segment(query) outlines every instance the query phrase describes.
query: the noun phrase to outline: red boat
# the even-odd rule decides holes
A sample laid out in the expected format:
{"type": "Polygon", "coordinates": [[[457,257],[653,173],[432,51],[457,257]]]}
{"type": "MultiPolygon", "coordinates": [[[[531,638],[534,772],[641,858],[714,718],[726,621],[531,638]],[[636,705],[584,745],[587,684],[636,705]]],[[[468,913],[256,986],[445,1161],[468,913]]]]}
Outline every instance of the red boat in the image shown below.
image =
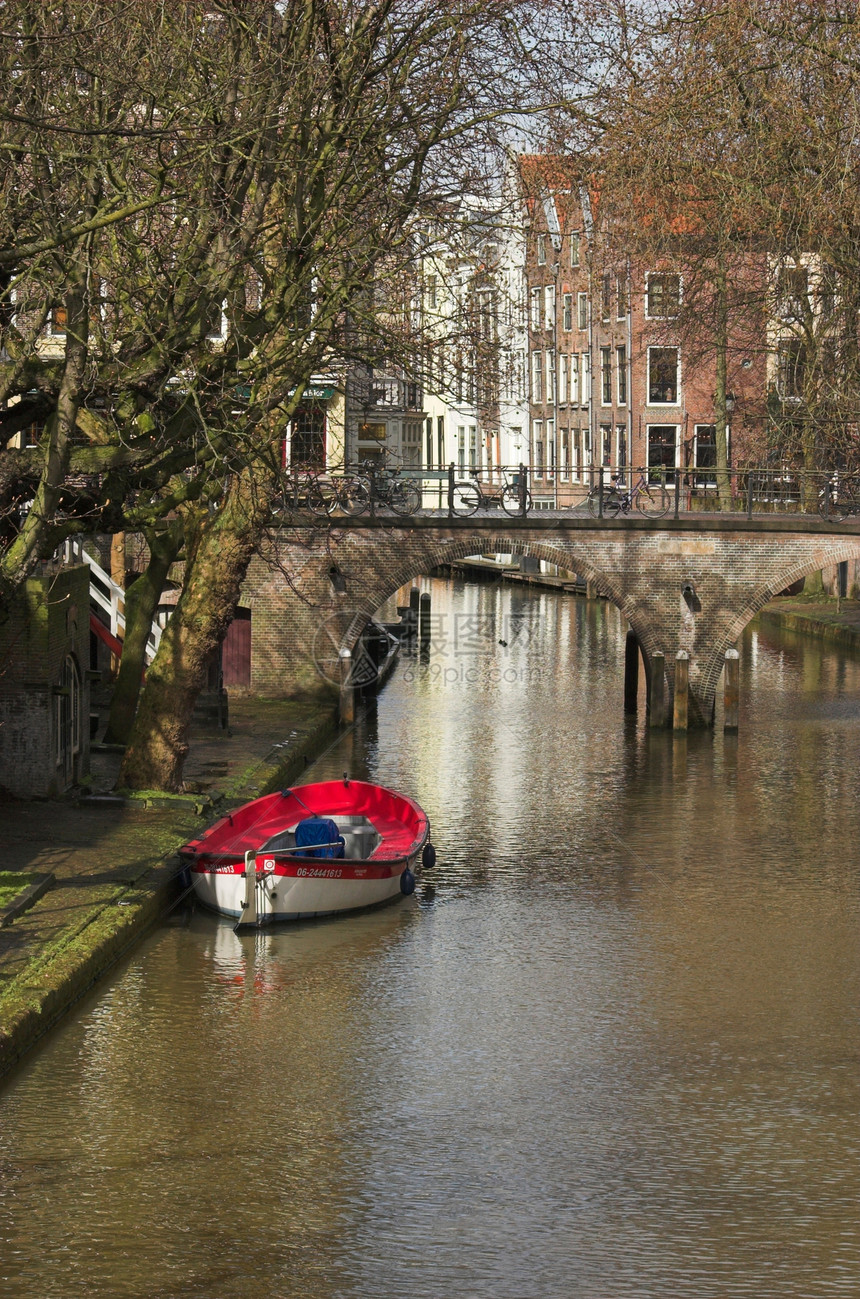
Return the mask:
{"type": "Polygon", "coordinates": [[[347,779],[321,782],[281,791],[252,801],[224,817],[180,850],[180,857],[189,868],[196,895],[203,904],[247,926],[314,917],[375,906],[413,892],[418,863],[429,869],[435,860],[428,819],[416,802],[381,786],[347,779]]]}

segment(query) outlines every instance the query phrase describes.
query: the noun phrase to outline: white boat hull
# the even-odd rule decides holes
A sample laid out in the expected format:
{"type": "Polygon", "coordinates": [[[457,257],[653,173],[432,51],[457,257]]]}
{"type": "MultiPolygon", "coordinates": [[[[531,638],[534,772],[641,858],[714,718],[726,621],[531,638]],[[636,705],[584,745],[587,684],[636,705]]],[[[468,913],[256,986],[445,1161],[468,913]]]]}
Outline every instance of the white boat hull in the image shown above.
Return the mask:
{"type": "MultiPolygon", "coordinates": [[[[376,906],[402,897],[401,877],[405,868],[402,861],[388,868],[370,864],[363,866],[341,860],[323,860],[296,867],[296,874],[270,873],[264,869],[256,872],[253,887],[254,895],[249,904],[249,883],[244,873],[237,873],[233,867],[210,870],[192,869],[192,880],[197,898],[206,907],[245,923],[260,924],[321,916],[376,906]]],[[[415,858],[408,865],[414,872],[415,858]]]]}

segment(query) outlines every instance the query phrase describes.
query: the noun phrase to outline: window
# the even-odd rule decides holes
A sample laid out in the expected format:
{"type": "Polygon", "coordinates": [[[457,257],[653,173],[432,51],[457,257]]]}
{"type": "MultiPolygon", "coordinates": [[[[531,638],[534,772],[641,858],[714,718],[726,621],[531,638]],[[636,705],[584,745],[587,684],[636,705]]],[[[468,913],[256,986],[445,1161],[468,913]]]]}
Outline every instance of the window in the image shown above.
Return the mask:
{"type": "MultiPolygon", "coordinates": [[[[691,459],[693,468],[697,471],[695,475],[694,486],[716,486],[716,427],[715,425],[695,424],[691,459]]],[[[729,432],[727,428],[727,453],[729,450],[729,432]]]]}
{"type": "Polygon", "coordinates": [[[470,469],[475,469],[479,467],[478,462],[478,453],[477,430],[476,426],[470,426],[469,435],[469,463],[470,469]]]}
{"type": "Polygon", "coordinates": [[[563,294],[563,319],[562,326],[564,331],[570,331],[572,328],[572,307],[573,295],[569,293],[563,294]]]}
{"type": "Polygon", "coordinates": [[[547,466],[547,476],[550,480],[554,477],[556,462],[555,427],[555,423],[552,419],[546,422],[546,444],[547,466]]]}
{"type": "Polygon", "coordinates": [[[570,234],[569,240],[570,246],[570,265],[573,269],[580,266],[580,232],[575,231],[570,234]]]}
{"type": "Polygon", "coordinates": [[[399,380],[374,372],[371,382],[370,403],[377,406],[396,407],[401,405],[401,389],[399,380]]]}
{"type": "Polygon", "coordinates": [[[437,291],[437,279],[436,275],[428,275],[426,282],[427,304],[429,308],[435,310],[438,304],[437,291]]]}
{"type": "Polygon", "coordinates": [[[794,320],[803,320],[809,309],[808,272],[805,267],[784,267],[779,270],[777,290],[778,300],[778,312],[783,319],[794,320]]]}
{"type": "Polygon", "coordinates": [[[580,431],[578,428],[571,428],[570,433],[571,465],[571,476],[574,481],[579,480],[579,463],[580,431]]]}
{"type": "Polygon", "coordinates": [[[420,384],[414,381],[410,381],[405,384],[405,404],[408,410],[420,410],[423,405],[423,392],[420,384]]]}
{"type": "Polygon", "coordinates": [[[778,345],[778,395],[784,400],[797,400],[803,397],[806,363],[806,351],[803,341],[797,338],[781,340],[778,345]]]}
{"type": "Polygon", "coordinates": [[[588,327],[588,297],[586,293],[580,293],[577,295],[578,329],[583,330],[588,327]]]}
{"type": "Polygon", "coordinates": [[[584,406],[590,404],[589,354],[586,352],[582,352],[581,357],[580,403],[584,406]]]}
{"type": "Polygon", "coordinates": [[[561,453],[560,462],[560,477],[562,481],[569,481],[570,477],[570,434],[568,429],[562,429],[560,432],[561,453]]]}
{"type": "Polygon", "coordinates": [[[601,404],[606,405],[612,405],[612,374],[611,349],[607,347],[600,348],[601,356],[601,404]]]}
{"type": "Polygon", "coordinates": [[[543,361],[541,352],[537,351],[532,353],[532,402],[539,403],[543,401],[543,361]]]}
{"type": "Polygon", "coordinates": [[[650,405],[676,405],[679,399],[679,349],[675,347],[649,347],[648,352],[648,401],[650,405]]]}
{"type": "Polygon", "coordinates": [[[534,469],[536,477],[543,477],[544,465],[543,421],[533,421],[534,469]]]}
{"type": "Polygon", "coordinates": [[[547,372],[546,399],[548,404],[554,405],[556,401],[556,356],[554,351],[547,350],[546,355],[546,366],[547,372]]]}
{"type": "Polygon", "coordinates": [[[601,288],[601,319],[607,322],[610,318],[611,312],[611,276],[609,272],[605,272],[602,277],[601,288]]]}
{"type": "Polygon", "coordinates": [[[480,338],[487,342],[495,342],[497,338],[497,319],[498,313],[496,295],[493,290],[482,290],[478,295],[479,316],[478,321],[480,338]]]}
{"type": "Polygon", "coordinates": [[[649,318],[669,318],[677,316],[680,312],[681,292],[681,276],[674,273],[650,273],[647,280],[646,313],[649,318]]]}
{"type": "Polygon", "coordinates": [[[542,234],[537,236],[537,261],[538,265],[545,265],[547,260],[546,249],[546,236],[542,234]]]}
{"type": "MultiPolygon", "coordinates": [[[[316,468],[324,468],[326,459],[326,417],[324,408],[308,403],[307,410],[303,407],[295,414],[291,423],[291,464],[296,465],[304,465],[316,468]]],[[[359,427],[359,437],[371,437],[377,440],[385,440],[385,424],[380,425],[363,425],[359,427]],[[367,433],[362,430],[374,429],[375,433],[367,433]]]]}
{"type": "Polygon", "coordinates": [[[627,367],[626,346],[623,345],[616,348],[617,382],[617,401],[618,405],[626,405],[627,401],[627,367]]]}
{"type": "Polygon", "coordinates": [[[528,376],[527,353],[521,351],[517,351],[514,356],[514,379],[516,395],[521,401],[527,400],[528,384],[528,376]]]}
{"type": "Polygon", "coordinates": [[[544,326],[546,330],[551,331],[555,329],[555,290],[554,286],[547,285],[544,290],[545,298],[545,313],[544,326]]]}
{"type": "Polygon", "coordinates": [[[602,465],[609,466],[612,462],[612,424],[600,424],[602,465]]]}
{"type": "Polygon", "coordinates": [[[541,289],[537,287],[531,289],[530,298],[530,322],[532,330],[539,330],[541,322],[541,289]]]}
{"type": "Polygon", "coordinates": [[[458,467],[461,472],[465,471],[465,426],[458,426],[458,467]]]}
{"type": "Polygon", "coordinates": [[[648,464],[650,478],[655,481],[664,477],[666,482],[674,482],[674,468],[676,464],[678,425],[648,425],[647,430],[648,464]]]}
{"type": "Polygon", "coordinates": [[[617,461],[618,468],[624,468],[627,464],[627,428],[626,424],[616,424],[617,461]]]}
{"type": "Polygon", "coordinates": [[[579,404],[580,397],[579,394],[580,387],[579,380],[579,367],[580,363],[578,353],[572,353],[570,360],[570,372],[569,399],[571,404],[579,404]]]}
{"type": "Polygon", "coordinates": [[[426,461],[427,467],[432,469],[434,465],[433,430],[433,424],[432,417],[426,418],[426,461]]]}
{"type": "Polygon", "coordinates": [[[560,353],[559,358],[558,381],[558,399],[560,404],[566,404],[568,400],[568,369],[569,359],[566,354],[560,353]]]}
{"type": "Polygon", "coordinates": [[[404,421],[402,435],[402,442],[403,464],[408,467],[420,468],[421,464],[421,449],[423,421],[404,421]]]}
{"type": "Polygon", "coordinates": [[[622,320],[627,317],[628,307],[627,284],[626,276],[618,275],[616,278],[616,316],[618,320],[622,320]]]}
{"type": "Polygon", "coordinates": [[[583,468],[590,467],[592,463],[592,453],[591,430],[589,426],[582,429],[582,462],[583,468]]]}

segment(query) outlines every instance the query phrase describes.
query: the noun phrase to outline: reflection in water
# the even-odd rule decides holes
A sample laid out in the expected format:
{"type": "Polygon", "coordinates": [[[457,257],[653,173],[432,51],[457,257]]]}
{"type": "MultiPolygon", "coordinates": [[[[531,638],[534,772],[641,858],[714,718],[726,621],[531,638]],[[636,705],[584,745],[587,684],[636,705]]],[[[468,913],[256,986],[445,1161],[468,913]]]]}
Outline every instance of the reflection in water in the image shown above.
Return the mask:
{"type": "Polygon", "coordinates": [[[160,932],[22,1070],[0,1096],[0,1279],[4,1296],[308,1296],[337,1299],[676,1296],[854,1296],[858,1294],[858,907],[856,766],[860,663],[796,638],[753,629],[743,642],[741,734],[658,736],[621,714],[624,624],[612,608],[545,593],[433,581],[436,634],[428,661],[407,657],[376,708],[308,776],[369,776],[416,795],[431,817],[440,863],[412,900],[358,917],[237,937],[229,925],[203,913],[160,932]]]}

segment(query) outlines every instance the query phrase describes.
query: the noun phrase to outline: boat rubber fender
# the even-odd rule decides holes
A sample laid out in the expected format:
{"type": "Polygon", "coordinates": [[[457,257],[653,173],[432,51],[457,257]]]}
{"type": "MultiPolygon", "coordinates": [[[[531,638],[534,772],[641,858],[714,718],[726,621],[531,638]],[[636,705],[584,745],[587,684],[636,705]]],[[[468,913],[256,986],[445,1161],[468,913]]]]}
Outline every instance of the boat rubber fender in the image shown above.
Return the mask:
{"type": "Polygon", "coordinates": [[[409,896],[415,891],[415,877],[411,870],[407,867],[402,873],[400,877],[400,883],[401,893],[405,896],[409,896]]]}
{"type": "Polygon", "coordinates": [[[422,868],[425,870],[431,870],[436,864],[436,849],[429,841],[423,848],[422,857],[422,868]]]}

